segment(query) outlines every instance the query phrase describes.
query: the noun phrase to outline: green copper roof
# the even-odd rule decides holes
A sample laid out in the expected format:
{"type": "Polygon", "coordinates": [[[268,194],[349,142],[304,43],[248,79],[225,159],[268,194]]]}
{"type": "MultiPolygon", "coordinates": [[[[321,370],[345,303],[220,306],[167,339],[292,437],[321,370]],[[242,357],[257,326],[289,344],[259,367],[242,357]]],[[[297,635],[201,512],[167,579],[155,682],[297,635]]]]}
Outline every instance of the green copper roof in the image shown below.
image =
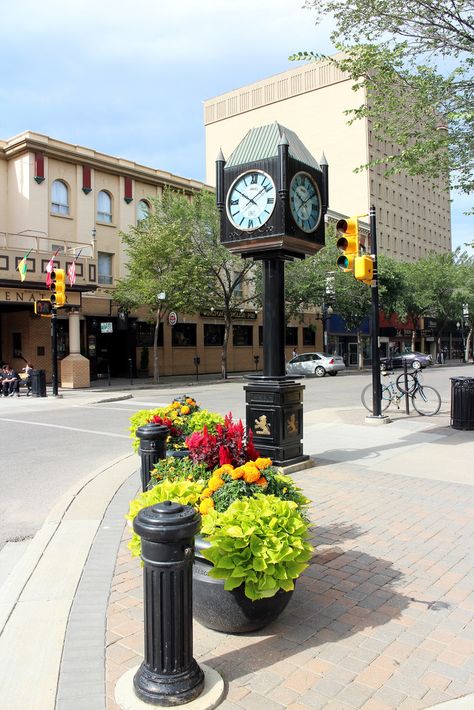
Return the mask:
{"type": "Polygon", "coordinates": [[[278,155],[278,146],[283,135],[285,136],[289,145],[289,155],[304,164],[313,168],[320,169],[319,164],[294,132],[275,121],[273,123],[251,129],[232,153],[226,163],[226,167],[230,167],[238,165],[242,165],[264,159],[274,157],[278,155]]]}

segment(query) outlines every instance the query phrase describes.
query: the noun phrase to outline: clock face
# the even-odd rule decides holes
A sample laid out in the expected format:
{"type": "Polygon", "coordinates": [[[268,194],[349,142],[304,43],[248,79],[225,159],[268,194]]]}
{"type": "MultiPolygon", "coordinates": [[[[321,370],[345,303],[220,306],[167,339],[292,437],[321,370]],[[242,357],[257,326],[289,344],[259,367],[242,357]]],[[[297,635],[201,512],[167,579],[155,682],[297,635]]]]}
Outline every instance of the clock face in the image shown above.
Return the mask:
{"type": "Polygon", "coordinates": [[[316,184],[309,174],[305,172],[297,172],[290,182],[289,196],[291,213],[296,223],[301,230],[307,233],[313,232],[317,227],[319,223],[321,215],[321,200],[319,190],[316,184]]]}
{"type": "Polygon", "coordinates": [[[232,184],[227,194],[226,208],[228,219],[237,229],[244,231],[253,231],[264,225],[272,215],[275,206],[276,192],[275,185],[271,177],[263,171],[254,169],[239,175],[232,184]]]}

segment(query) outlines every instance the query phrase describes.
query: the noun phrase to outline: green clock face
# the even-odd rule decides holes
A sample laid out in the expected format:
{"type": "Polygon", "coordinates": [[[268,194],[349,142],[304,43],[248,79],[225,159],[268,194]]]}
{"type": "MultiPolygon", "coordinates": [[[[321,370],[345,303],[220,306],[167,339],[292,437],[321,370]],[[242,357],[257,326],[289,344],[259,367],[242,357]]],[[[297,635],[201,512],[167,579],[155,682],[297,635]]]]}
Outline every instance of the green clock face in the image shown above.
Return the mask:
{"type": "Polygon", "coordinates": [[[290,207],[293,218],[296,223],[301,230],[307,233],[313,232],[318,226],[321,216],[321,200],[319,190],[316,184],[309,174],[305,172],[297,172],[291,180],[289,192],[290,207]]]}
{"type": "Polygon", "coordinates": [[[263,171],[254,169],[246,172],[236,178],[229,189],[226,202],[226,210],[229,221],[238,229],[244,231],[253,231],[263,226],[271,216],[275,206],[276,192],[275,185],[271,177],[263,171]]]}

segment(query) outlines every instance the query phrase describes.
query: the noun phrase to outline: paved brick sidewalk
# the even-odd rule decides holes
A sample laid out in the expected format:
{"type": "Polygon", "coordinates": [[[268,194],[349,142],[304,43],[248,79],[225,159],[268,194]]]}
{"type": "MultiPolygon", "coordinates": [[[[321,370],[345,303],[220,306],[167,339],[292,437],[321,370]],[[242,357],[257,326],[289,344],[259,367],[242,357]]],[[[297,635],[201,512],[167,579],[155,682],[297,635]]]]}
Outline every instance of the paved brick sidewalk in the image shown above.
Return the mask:
{"type": "MultiPolygon", "coordinates": [[[[197,660],[217,669],[226,680],[226,696],[221,708],[264,708],[347,710],[358,708],[373,710],[424,708],[474,692],[474,554],[472,543],[474,532],[474,487],[382,473],[359,466],[319,462],[316,468],[293,475],[314,503],[312,512],[316,553],[310,567],[299,580],[292,601],[279,619],[261,632],[240,636],[223,635],[194,624],[194,654],[197,660]]],[[[108,608],[106,669],[108,710],[116,709],[113,694],[116,679],[142,659],[143,636],[142,573],[139,563],[128,556],[126,530],[119,554],[108,608]]]]}

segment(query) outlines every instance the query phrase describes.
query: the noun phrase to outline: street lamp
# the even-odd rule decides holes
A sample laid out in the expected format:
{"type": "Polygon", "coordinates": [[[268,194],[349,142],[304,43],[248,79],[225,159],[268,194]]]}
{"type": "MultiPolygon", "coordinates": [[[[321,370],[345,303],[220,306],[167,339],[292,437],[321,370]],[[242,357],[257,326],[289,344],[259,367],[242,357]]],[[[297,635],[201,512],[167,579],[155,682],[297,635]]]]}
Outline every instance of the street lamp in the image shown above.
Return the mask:
{"type": "Polygon", "coordinates": [[[459,330],[461,334],[462,344],[462,362],[465,362],[465,347],[464,326],[464,318],[462,315],[460,323],[459,320],[456,324],[457,329],[459,330]]]}
{"type": "Polygon", "coordinates": [[[327,325],[328,321],[333,314],[333,308],[329,305],[323,303],[322,321],[323,331],[323,336],[324,352],[327,353],[328,351],[328,329],[327,325]]]}

